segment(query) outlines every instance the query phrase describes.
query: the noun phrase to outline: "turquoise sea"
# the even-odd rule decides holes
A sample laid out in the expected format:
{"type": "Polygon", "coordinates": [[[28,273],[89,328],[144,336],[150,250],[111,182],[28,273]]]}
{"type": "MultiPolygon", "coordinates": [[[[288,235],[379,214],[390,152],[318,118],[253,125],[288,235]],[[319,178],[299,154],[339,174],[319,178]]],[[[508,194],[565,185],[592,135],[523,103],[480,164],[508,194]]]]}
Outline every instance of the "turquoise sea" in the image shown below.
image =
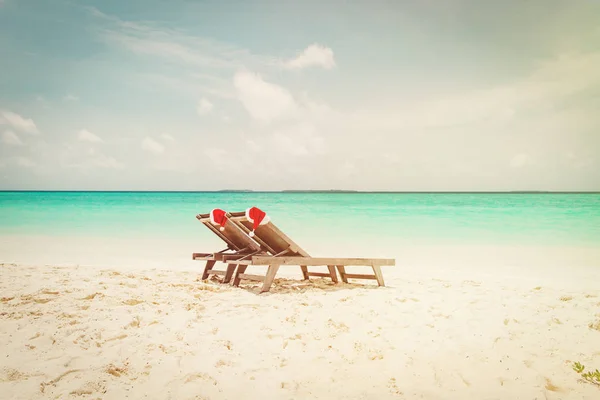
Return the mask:
{"type": "Polygon", "coordinates": [[[375,240],[435,244],[471,243],[482,244],[580,245],[600,245],[600,194],[551,194],[425,193],[370,193],[186,192],[0,192],[0,235],[39,235],[79,237],[166,238],[177,240],[191,237],[202,238],[211,234],[195,218],[195,214],[208,212],[216,207],[231,211],[242,211],[251,206],[262,208],[281,229],[299,242],[335,240],[340,241],[375,240]]]}

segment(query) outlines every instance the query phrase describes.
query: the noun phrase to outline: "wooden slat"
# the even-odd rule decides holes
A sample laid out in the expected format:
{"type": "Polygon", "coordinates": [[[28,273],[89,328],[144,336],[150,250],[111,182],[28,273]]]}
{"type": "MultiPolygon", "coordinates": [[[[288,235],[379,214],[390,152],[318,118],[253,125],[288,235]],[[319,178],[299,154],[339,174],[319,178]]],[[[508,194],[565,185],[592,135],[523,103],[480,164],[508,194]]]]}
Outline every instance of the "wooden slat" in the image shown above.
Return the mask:
{"type": "Polygon", "coordinates": [[[214,265],[215,265],[216,261],[212,260],[210,260],[206,262],[205,269],[204,268],[203,274],[201,279],[204,280],[208,278],[210,270],[211,270],[214,265]]]}
{"type": "Polygon", "coordinates": [[[235,260],[231,260],[223,261],[229,263],[234,263],[238,265],[244,265],[248,266],[253,264],[251,259],[247,259],[243,260],[239,259],[233,259],[235,260]]]}
{"type": "Polygon", "coordinates": [[[385,265],[391,266],[395,265],[395,259],[382,259],[360,258],[324,258],[302,257],[270,257],[269,256],[252,256],[252,263],[256,265],[299,265],[314,266],[329,265],[360,266],[371,266],[376,265],[380,266],[385,265]]]}
{"type": "Polygon", "coordinates": [[[268,292],[273,282],[277,272],[280,266],[278,265],[270,265],[268,269],[261,289],[261,293],[268,292]]]}
{"type": "Polygon", "coordinates": [[[308,276],[325,277],[331,277],[330,273],[312,272],[308,272],[308,276]]]}
{"type": "Polygon", "coordinates": [[[372,279],[376,280],[377,279],[375,275],[363,274],[352,274],[346,273],[345,276],[346,278],[363,279],[372,279]]]}
{"type": "Polygon", "coordinates": [[[225,275],[223,279],[223,283],[228,283],[230,282],[232,278],[236,268],[237,268],[237,264],[228,264],[225,275]]]}
{"type": "Polygon", "coordinates": [[[341,278],[344,283],[348,283],[348,282],[346,274],[345,267],[341,265],[338,265],[337,268],[341,278]]]}
{"type": "MultiPolygon", "coordinates": [[[[310,255],[302,249],[290,238],[275,226],[272,222],[268,222],[267,224],[258,226],[260,227],[254,232],[255,234],[254,239],[273,254],[284,249],[288,249],[302,256],[308,257],[310,255]]],[[[245,213],[242,215],[229,218],[233,221],[242,229],[247,233],[249,233],[253,225],[245,219],[245,213]]]]}
{"type": "Polygon", "coordinates": [[[375,265],[372,267],[377,280],[379,286],[385,286],[382,272],[380,267],[381,266],[375,265]]]}
{"type": "Polygon", "coordinates": [[[336,271],[335,266],[331,265],[328,265],[329,274],[331,278],[334,283],[338,283],[338,279],[336,271]]]}
{"type": "Polygon", "coordinates": [[[304,280],[308,280],[309,278],[308,274],[308,270],[306,266],[303,265],[299,267],[301,267],[302,275],[303,273],[303,278],[304,280]]]}
{"type": "Polygon", "coordinates": [[[236,258],[240,258],[244,255],[229,254],[213,253],[206,254],[208,253],[193,253],[193,259],[195,260],[206,261],[221,261],[229,259],[227,256],[231,257],[235,260],[236,258]]]}
{"type": "Polygon", "coordinates": [[[240,275],[244,274],[244,273],[248,267],[247,265],[239,265],[235,274],[232,284],[233,286],[238,287],[241,279],[240,276],[240,275]]]}
{"type": "Polygon", "coordinates": [[[232,254],[227,254],[222,256],[221,260],[226,261],[234,261],[243,259],[247,259],[250,260],[252,255],[258,253],[256,252],[252,253],[248,253],[232,254]]]}
{"type": "Polygon", "coordinates": [[[266,278],[266,276],[257,275],[249,274],[239,274],[238,277],[240,279],[244,279],[256,281],[264,281],[266,278]]]}
{"type": "Polygon", "coordinates": [[[203,260],[205,261],[214,260],[213,253],[193,253],[193,260],[203,260]]]}
{"type": "Polygon", "coordinates": [[[224,276],[226,273],[226,271],[216,270],[211,270],[210,269],[209,274],[218,275],[224,276]]]}
{"type": "MultiPolygon", "coordinates": [[[[222,231],[211,223],[209,218],[199,219],[204,225],[228,244],[228,246],[234,250],[239,251],[249,248],[256,250],[260,250],[260,245],[253,240],[235,223],[230,220],[228,222],[225,226],[225,230],[222,231]]],[[[228,214],[226,214],[227,218],[228,214]]]]}
{"type": "MultiPolygon", "coordinates": [[[[233,214],[241,214],[243,215],[233,216],[230,221],[234,222],[238,227],[248,235],[252,231],[242,223],[242,220],[245,220],[245,212],[241,213],[230,213],[233,214]]],[[[276,252],[270,245],[263,240],[261,236],[256,235],[252,238],[258,243],[267,251],[274,255],[276,252]]]]}
{"type": "Polygon", "coordinates": [[[240,247],[239,247],[234,243],[218,229],[213,226],[210,222],[203,222],[204,225],[210,230],[214,233],[230,247],[235,250],[240,250],[240,247]]]}

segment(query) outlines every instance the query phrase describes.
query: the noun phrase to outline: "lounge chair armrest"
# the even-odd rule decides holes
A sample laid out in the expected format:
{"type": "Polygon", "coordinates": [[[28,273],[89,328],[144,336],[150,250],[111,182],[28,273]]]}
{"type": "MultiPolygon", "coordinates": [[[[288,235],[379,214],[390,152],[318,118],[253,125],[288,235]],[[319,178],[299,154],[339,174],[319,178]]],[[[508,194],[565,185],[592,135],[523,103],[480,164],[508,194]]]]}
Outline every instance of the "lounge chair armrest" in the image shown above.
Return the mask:
{"type": "Polygon", "coordinates": [[[325,266],[330,265],[353,266],[395,266],[395,259],[365,258],[337,258],[293,257],[252,256],[252,264],[257,265],[288,265],[311,266],[325,266]]]}

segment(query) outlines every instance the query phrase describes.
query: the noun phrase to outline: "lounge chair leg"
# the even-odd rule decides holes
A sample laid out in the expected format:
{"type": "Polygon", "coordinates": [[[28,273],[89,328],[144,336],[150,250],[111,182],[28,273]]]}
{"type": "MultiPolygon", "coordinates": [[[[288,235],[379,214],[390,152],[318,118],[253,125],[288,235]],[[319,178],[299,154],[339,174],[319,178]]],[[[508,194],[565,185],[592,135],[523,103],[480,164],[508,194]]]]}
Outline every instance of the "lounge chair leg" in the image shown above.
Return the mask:
{"type": "Polygon", "coordinates": [[[309,280],[309,278],[307,266],[301,266],[301,268],[304,280],[309,280]]]}
{"type": "Polygon", "coordinates": [[[239,266],[235,274],[235,276],[232,284],[234,285],[232,286],[238,287],[240,283],[241,279],[239,275],[244,273],[246,270],[248,266],[246,265],[239,265],[239,266]]]}
{"type": "Polygon", "coordinates": [[[379,286],[385,286],[382,272],[380,266],[372,266],[375,276],[379,286]]]}
{"type": "Polygon", "coordinates": [[[275,276],[279,268],[279,265],[272,265],[268,268],[267,272],[261,291],[261,293],[269,291],[272,284],[275,276]]]}
{"type": "Polygon", "coordinates": [[[348,283],[348,280],[346,276],[345,266],[338,265],[337,268],[341,278],[344,283],[348,283]]]}
{"type": "Polygon", "coordinates": [[[334,283],[338,283],[338,280],[337,273],[334,265],[328,265],[327,267],[329,271],[331,278],[334,283]]]}
{"type": "Polygon", "coordinates": [[[223,279],[223,283],[229,283],[237,266],[237,264],[228,264],[226,271],[226,273],[223,279]]]}
{"type": "Polygon", "coordinates": [[[208,278],[209,274],[209,272],[215,264],[217,262],[213,260],[209,260],[206,264],[201,280],[205,280],[208,278]]]}

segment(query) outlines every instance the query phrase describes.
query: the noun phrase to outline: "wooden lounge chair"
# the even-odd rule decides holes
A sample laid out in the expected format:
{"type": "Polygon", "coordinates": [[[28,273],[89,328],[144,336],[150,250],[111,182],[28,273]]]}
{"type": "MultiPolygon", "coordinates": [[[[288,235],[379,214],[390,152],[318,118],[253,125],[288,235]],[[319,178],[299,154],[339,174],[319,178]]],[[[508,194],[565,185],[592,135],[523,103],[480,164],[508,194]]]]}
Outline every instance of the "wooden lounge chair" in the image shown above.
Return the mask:
{"type": "Polygon", "coordinates": [[[261,247],[264,252],[254,254],[243,260],[239,260],[233,284],[238,287],[242,279],[254,280],[263,282],[261,292],[268,292],[280,265],[295,265],[300,267],[305,281],[311,276],[330,277],[333,282],[338,283],[336,267],[343,282],[347,284],[348,278],[357,279],[375,279],[380,287],[385,285],[380,267],[386,265],[395,265],[395,259],[345,258],[315,258],[311,256],[270,221],[253,229],[253,224],[248,219],[246,213],[235,212],[229,214],[230,221],[234,223],[243,231],[249,235],[253,234],[253,238],[261,247]],[[345,271],[345,266],[368,266],[372,268],[374,274],[350,274],[345,271]],[[244,274],[249,265],[265,265],[269,267],[265,276],[244,274]],[[329,273],[307,271],[309,266],[327,266],[329,273]]]}
{"type": "MultiPolygon", "coordinates": [[[[195,217],[227,244],[227,248],[214,253],[193,253],[192,258],[195,260],[206,261],[206,263],[201,280],[205,280],[211,275],[223,275],[223,283],[229,283],[237,266],[236,260],[246,260],[253,255],[258,254],[262,254],[267,255],[267,253],[261,250],[261,246],[249,237],[237,224],[231,223],[226,223],[221,231],[211,220],[211,214],[199,214],[195,217]],[[227,267],[225,271],[217,270],[213,268],[218,261],[225,263],[227,267]]],[[[225,215],[228,219],[230,214],[226,213],[225,215]]]]}

